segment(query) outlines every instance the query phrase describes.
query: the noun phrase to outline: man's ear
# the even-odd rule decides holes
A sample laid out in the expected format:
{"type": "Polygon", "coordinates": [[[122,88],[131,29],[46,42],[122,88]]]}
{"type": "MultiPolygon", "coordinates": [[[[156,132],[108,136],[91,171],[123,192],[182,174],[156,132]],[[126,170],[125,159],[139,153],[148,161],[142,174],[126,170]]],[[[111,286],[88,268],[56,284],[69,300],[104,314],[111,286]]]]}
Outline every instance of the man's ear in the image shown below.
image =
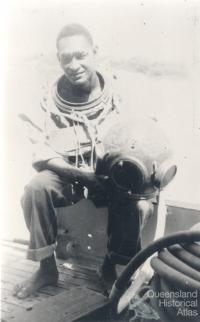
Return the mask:
{"type": "Polygon", "coordinates": [[[99,48],[96,44],[93,48],[93,53],[96,55],[98,52],[99,48]]]}
{"type": "Polygon", "coordinates": [[[57,58],[60,64],[60,57],[58,51],[57,53],[57,58]]]}

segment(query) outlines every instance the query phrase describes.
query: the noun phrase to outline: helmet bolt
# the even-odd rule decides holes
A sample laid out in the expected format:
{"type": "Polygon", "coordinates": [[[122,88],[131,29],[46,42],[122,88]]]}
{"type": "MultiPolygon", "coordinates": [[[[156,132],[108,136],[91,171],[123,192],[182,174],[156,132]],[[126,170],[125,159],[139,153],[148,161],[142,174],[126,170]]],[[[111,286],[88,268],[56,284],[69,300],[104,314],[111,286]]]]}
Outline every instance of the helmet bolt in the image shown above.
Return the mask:
{"type": "Polygon", "coordinates": [[[121,168],[123,165],[123,161],[119,161],[118,164],[121,168]]]}

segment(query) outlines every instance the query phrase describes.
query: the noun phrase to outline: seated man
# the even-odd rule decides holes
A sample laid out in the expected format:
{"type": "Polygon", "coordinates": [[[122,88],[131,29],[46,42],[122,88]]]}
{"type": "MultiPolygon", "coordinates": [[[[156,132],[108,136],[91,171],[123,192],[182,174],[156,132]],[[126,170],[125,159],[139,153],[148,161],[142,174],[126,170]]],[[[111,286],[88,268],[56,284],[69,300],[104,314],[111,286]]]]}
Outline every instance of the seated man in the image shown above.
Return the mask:
{"type": "Polygon", "coordinates": [[[44,141],[38,145],[38,151],[32,164],[38,173],[26,187],[22,200],[22,205],[27,226],[30,232],[30,243],[28,251],[28,258],[40,262],[39,270],[27,281],[15,287],[14,295],[20,298],[25,298],[43,286],[55,284],[58,280],[58,272],[54,255],[56,245],[57,225],[55,208],[71,205],[85,196],[85,188],[88,188],[88,198],[93,197],[107,204],[109,210],[107,255],[101,268],[103,279],[112,282],[116,279],[115,264],[126,264],[129,260],[140,248],[140,232],[141,224],[139,215],[134,209],[134,203],[128,196],[120,194],[118,189],[109,185],[105,179],[95,174],[94,167],[95,149],[102,131],[109,127],[113,119],[118,113],[118,108],[110,81],[105,75],[96,70],[95,65],[96,48],[90,34],[83,26],[76,24],[69,24],[62,29],[57,38],[57,56],[61,67],[64,73],[55,83],[51,89],[49,95],[43,100],[42,109],[45,114],[44,141]]]}

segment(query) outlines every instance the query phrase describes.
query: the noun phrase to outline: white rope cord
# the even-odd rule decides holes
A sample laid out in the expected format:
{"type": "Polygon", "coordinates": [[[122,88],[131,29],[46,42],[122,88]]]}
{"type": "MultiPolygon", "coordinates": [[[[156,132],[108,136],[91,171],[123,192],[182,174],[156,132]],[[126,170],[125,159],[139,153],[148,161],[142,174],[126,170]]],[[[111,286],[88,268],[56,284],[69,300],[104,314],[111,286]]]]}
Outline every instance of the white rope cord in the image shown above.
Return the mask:
{"type": "MultiPolygon", "coordinates": [[[[104,80],[105,86],[101,95],[97,99],[87,103],[74,103],[68,102],[59,95],[57,88],[58,80],[51,89],[51,90],[45,103],[45,107],[47,115],[47,118],[45,126],[46,128],[46,132],[48,135],[48,124],[50,129],[52,125],[47,123],[52,121],[52,115],[59,119],[62,124],[67,128],[72,126],[74,130],[76,145],[74,150],[75,154],[75,165],[78,167],[81,158],[81,166],[88,167],[88,161],[85,160],[84,155],[85,147],[81,143],[81,137],[80,139],[81,131],[78,127],[83,128],[90,142],[90,146],[91,150],[89,166],[94,171],[95,155],[95,149],[98,142],[98,127],[114,109],[117,113],[117,107],[114,101],[113,95],[113,91],[111,87],[111,83],[104,80]]],[[[56,124],[54,125],[58,128],[56,124]]]]}
{"type": "MultiPolygon", "coordinates": [[[[62,118],[62,123],[64,121],[63,119],[67,118],[71,120],[73,125],[75,135],[76,135],[77,144],[76,148],[76,152],[75,163],[77,167],[78,165],[78,156],[82,157],[81,158],[82,163],[85,168],[87,167],[82,151],[81,146],[79,135],[77,129],[80,125],[85,126],[86,129],[91,142],[91,148],[90,167],[93,171],[94,169],[94,153],[96,146],[98,138],[98,126],[113,109],[113,107],[111,103],[111,97],[110,100],[110,104],[105,105],[99,104],[98,109],[99,112],[101,112],[97,117],[96,119],[89,120],[87,111],[81,110],[83,111],[77,111],[70,109],[70,114],[67,114],[63,112],[59,111],[58,113],[62,118]]],[[[98,111],[96,107],[95,112],[98,111]]],[[[65,108],[69,111],[67,107],[65,108]]]]}
{"type": "Polygon", "coordinates": [[[76,156],[75,163],[78,168],[78,158],[80,154],[80,156],[84,167],[86,168],[86,163],[83,155],[81,150],[81,146],[79,137],[76,127],[80,126],[79,125],[77,121],[76,125],[74,120],[73,119],[73,124],[74,132],[76,136],[77,143],[76,150],[76,156]]]}

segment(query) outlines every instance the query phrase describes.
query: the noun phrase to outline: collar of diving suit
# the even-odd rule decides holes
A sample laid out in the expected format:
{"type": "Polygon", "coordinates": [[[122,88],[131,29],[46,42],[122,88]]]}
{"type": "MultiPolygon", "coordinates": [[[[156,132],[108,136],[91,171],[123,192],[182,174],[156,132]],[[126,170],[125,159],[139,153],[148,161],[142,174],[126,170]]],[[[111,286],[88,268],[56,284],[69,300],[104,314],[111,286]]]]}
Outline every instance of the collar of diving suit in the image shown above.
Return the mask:
{"type": "Polygon", "coordinates": [[[111,91],[111,87],[108,80],[107,81],[107,77],[103,76],[100,72],[96,72],[99,79],[100,83],[102,87],[102,91],[101,93],[97,98],[87,102],[76,103],[68,101],[65,98],[62,94],[61,88],[64,81],[65,77],[64,75],[61,76],[54,85],[53,92],[53,99],[56,105],[60,112],[67,114],[75,113],[77,112],[81,112],[85,113],[88,118],[92,118],[92,115],[102,111],[110,100],[112,94],[111,91]]]}

